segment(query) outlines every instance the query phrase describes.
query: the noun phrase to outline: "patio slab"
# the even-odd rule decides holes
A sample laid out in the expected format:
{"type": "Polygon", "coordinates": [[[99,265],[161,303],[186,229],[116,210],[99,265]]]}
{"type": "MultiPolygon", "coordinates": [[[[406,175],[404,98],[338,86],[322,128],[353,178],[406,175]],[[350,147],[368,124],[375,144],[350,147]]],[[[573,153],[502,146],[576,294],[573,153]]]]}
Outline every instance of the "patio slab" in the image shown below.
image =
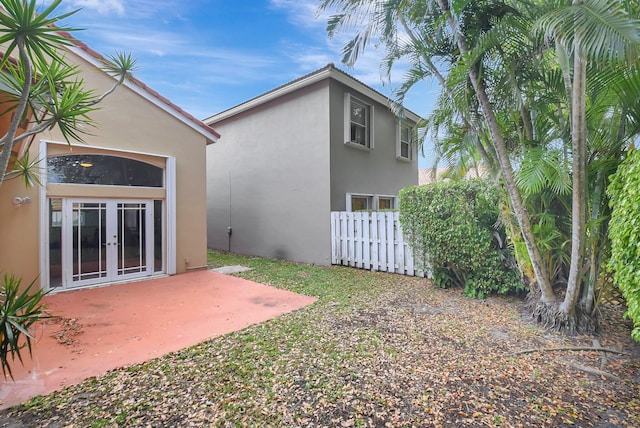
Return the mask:
{"type": "Polygon", "coordinates": [[[317,299],[208,270],[203,270],[163,278],[55,294],[44,298],[50,312],[60,318],[40,322],[33,331],[36,337],[31,359],[26,351],[23,367],[18,361],[12,366],[15,382],[10,379],[0,379],[0,409],[19,404],[36,395],[47,394],[114,369],[140,363],[199,343],[208,339],[242,329],[292,311],[313,303],[317,299]]]}
{"type": "Polygon", "coordinates": [[[243,272],[251,270],[251,268],[239,265],[233,265],[231,266],[225,266],[218,268],[211,269],[212,271],[224,274],[230,274],[243,272]]]}

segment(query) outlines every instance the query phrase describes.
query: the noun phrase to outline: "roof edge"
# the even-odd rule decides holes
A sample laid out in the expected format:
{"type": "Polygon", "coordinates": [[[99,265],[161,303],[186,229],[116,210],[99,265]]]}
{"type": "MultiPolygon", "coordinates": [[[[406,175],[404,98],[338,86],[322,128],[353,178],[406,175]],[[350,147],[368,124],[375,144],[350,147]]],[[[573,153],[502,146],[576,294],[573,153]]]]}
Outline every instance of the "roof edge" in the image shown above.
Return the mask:
{"type": "MultiPolygon", "coordinates": [[[[134,76],[131,76],[124,80],[123,85],[136,93],[182,122],[202,135],[207,139],[207,144],[216,143],[221,135],[213,128],[189,113],[156,91],[134,76]]],[[[70,33],[64,32],[59,32],[60,35],[69,39],[72,44],[64,47],[99,69],[101,69],[108,61],[105,57],[89,47],[88,45],[74,37],[70,33]]],[[[105,74],[115,79],[114,77],[105,72],[105,74]]]]}
{"type": "MultiPolygon", "coordinates": [[[[391,108],[393,101],[388,97],[367,85],[354,77],[339,69],[331,62],[324,67],[278,87],[274,89],[242,103],[204,119],[204,124],[213,124],[254,108],[285,95],[296,91],[328,78],[332,78],[366,95],[376,101],[391,108]]],[[[421,117],[408,109],[404,109],[405,115],[411,120],[417,123],[421,120],[421,117]]]]}

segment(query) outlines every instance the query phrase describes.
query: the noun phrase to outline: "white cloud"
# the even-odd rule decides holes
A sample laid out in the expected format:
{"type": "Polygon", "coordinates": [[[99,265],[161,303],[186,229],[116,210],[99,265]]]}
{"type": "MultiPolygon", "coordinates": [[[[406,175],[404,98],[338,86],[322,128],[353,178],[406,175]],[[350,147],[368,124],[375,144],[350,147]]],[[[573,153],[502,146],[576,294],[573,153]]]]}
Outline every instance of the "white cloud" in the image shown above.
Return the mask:
{"type": "Polygon", "coordinates": [[[101,14],[106,15],[114,11],[117,15],[122,16],[125,14],[125,8],[123,0],[70,0],[69,3],[73,8],[78,8],[89,9],[94,10],[101,14]]]}
{"type": "Polygon", "coordinates": [[[274,9],[282,10],[286,11],[290,22],[295,25],[305,28],[318,27],[324,27],[326,24],[326,18],[320,17],[317,19],[315,18],[317,13],[319,4],[318,0],[270,0],[270,6],[274,9]]]}
{"type": "Polygon", "coordinates": [[[328,53],[324,52],[308,52],[295,58],[296,63],[300,66],[303,71],[306,71],[321,68],[331,62],[333,58],[328,53]]]}

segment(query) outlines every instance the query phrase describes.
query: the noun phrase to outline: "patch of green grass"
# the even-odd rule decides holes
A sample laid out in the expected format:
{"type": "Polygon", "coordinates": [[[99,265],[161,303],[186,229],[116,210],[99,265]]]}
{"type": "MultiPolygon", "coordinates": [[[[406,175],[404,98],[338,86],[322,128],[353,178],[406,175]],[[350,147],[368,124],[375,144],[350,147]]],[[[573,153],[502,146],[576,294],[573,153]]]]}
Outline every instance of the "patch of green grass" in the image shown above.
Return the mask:
{"type": "Polygon", "coordinates": [[[209,250],[208,255],[208,263],[211,268],[233,265],[243,265],[252,270],[233,274],[239,277],[306,295],[317,297],[321,303],[330,303],[334,305],[349,304],[353,302],[356,295],[362,297],[362,293],[374,295],[383,288],[390,288],[397,279],[397,275],[381,273],[373,276],[371,272],[340,266],[325,267],[308,265],[280,260],[244,256],[209,250]]]}

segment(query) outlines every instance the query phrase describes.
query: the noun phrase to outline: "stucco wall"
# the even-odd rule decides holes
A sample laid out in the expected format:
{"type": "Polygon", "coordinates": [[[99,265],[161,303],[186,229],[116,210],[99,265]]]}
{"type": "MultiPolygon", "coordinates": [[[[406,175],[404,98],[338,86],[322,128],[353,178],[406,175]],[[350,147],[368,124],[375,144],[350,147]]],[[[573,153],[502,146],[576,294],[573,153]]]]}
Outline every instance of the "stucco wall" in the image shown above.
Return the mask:
{"type": "Polygon", "coordinates": [[[327,82],[321,82],[226,120],[210,124],[223,135],[219,142],[207,148],[208,218],[208,247],[240,253],[326,265],[330,264],[329,149],[327,130],[329,126],[327,82]],[[228,236],[228,227],[232,227],[232,234],[228,236]]]}
{"type": "Polygon", "coordinates": [[[0,189],[0,275],[13,273],[23,277],[23,286],[39,277],[38,265],[39,259],[39,215],[38,192],[36,188],[26,189],[22,180],[6,180],[0,189]],[[31,203],[15,206],[12,201],[15,196],[22,197],[31,197],[31,203]]]}
{"type": "Polygon", "coordinates": [[[344,211],[346,207],[346,193],[397,196],[401,188],[418,184],[418,163],[416,159],[411,162],[396,159],[396,119],[389,107],[378,103],[338,82],[332,80],[330,93],[331,109],[331,211],[344,211]],[[374,150],[365,150],[344,144],[344,92],[348,92],[362,101],[374,106],[374,150]]]}
{"type": "MultiPolygon", "coordinates": [[[[100,110],[90,115],[99,126],[88,130],[92,135],[85,135],[87,145],[123,150],[147,152],[176,158],[177,205],[176,268],[178,274],[188,269],[206,266],[206,192],[205,137],[128,88],[121,86],[100,105],[100,110]]],[[[9,201],[12,196],[26,192],[6,183],[0,190],[0,212],[3,220],[0,224],[0,233],[3,243],[0,247],[0,269],[19,272],[30,278],[38,275],[39,263],[37,251],[40,234],[38,223],[39,204],[36,190],[32,191],[33,204],[15,209],[9,201]],[[18,245],[9,247],[5,236],[18,245]],[[19,230],[20,239],[15,241],[16,230],[19,230]],[[9,212],[21,214],[4,216],[9,212]]],[[[71,53],[66,56],[70,62],[79,64],[88,88],[95,88],[100,94],[113,84],[113,80],[82,59],[71,53]]],[[[60,134],[54,132],[40,135],[35,138],[34,149],[39,140],[64,141],[60,134]]],[[[33,153],[32,159],[37,158],[37,153],[33,153]]]]}

